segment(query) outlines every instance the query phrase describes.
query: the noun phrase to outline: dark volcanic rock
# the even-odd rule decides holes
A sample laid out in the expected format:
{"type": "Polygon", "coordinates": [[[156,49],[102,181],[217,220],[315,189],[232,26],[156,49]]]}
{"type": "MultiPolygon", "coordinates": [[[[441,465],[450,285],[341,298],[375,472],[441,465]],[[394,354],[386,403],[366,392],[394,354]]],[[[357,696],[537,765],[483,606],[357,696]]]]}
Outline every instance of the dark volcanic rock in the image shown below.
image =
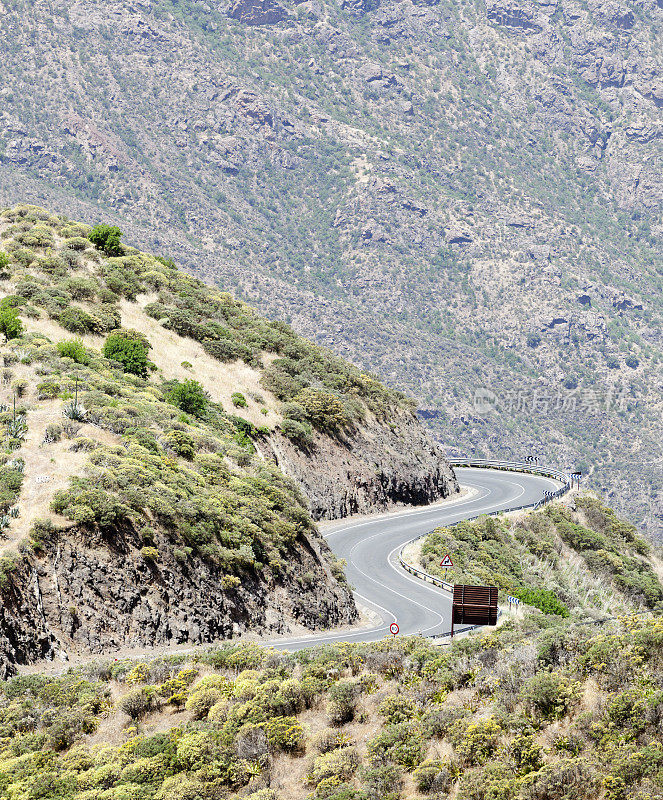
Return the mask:
{"type": "Polygon", "coordinates": [[[228,14],[231,18],[235,19],[248,25],[269,25],[284,21],[288,18],[288,13],[284,7],[274,0],[236,0],[229,9],[228,14]]]}
{"type": "Polygon", "coordinates": [[[441,450],[424,432],[415,416],[403,413],[393,420],[396,424],[389,425],[376,419],[367,420],[353,434],[344,447],[339,448],[339,441],[316,433],[315,443],[307,454],[282,437],[272,437],[268,444],[269,454],[276,460],[282,471],[296,480],[309,500],[312,515],[316,519],[342,518],[351,514],[385,510],[401,504],[423,505],[445,497],[458,490],[458,483],[441,450]]]}
{"type": "Polygon", "coordinates": [[[194,555],[182,561],[174,557],[172,547],[158,541],[160,556],[157,562],[148,562],[140,556],[140,540],[132,530],[117,530],[103,536],[70,529],[48,543],[40,557],[24,561],[11,575],[0,593],[0,678],[14,674],[16,664],[28,664],[73,652],[105,653],[122,648],[143,648],[189,643],[194,645],[230,638],[247,631],[278,634],[287,632],[295,624],[312,630],[353,622],[357,614],[349,590],[336,581],[322,555],[328,545],[316,534],[302,534],[291,549],[281,577],[267,583],[259,572],[246,571],[238,586],[224,586],[224,568],[194,555]],[[302,591],[300,577],[314,575],[315,592],[302,591]]]}

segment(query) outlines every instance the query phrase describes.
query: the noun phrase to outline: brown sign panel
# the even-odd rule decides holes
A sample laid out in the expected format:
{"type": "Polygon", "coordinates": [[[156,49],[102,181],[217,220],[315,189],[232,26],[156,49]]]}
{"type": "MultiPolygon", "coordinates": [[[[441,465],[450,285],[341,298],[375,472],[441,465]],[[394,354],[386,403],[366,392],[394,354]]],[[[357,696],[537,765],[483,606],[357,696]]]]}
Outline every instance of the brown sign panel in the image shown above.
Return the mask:
{"type": "Polygon", "coordinates": [[[498,588],[485,586],[454,585],[453,597],[452,618],[454,624],[487,625],[496,625],[498,613],[498,588]]]}

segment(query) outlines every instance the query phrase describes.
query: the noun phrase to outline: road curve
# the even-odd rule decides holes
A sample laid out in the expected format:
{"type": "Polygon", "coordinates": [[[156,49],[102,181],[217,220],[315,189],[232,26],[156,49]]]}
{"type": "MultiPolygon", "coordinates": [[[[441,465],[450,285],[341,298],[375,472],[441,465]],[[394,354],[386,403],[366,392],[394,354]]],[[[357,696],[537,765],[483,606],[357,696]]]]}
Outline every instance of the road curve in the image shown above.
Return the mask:
{"type": "Polygon", "coordinates": [[[308,646],[342,642],[376,641],[387,636],[391,622],[398,622],[401,635],[415,634],[432,635],[450,631],[451,600],[449,593],[413,577],[403,570],[398,561],[398,551],[405,544],[421,534],[441,525],[449,525],[479,514],[532,503],[542,499],[546,491],[556,491],[561,485],[558,481],[542,476],[498,470],[467,468],[456,468],[456,473],[460,484],[475,490],[474,495],[446,503],[362,521],[344,520],[325,532],[325,537],[335,555],[347,562],[346,573],[358,603],[375,611],[381,620],[375,625],[338,633],[328,633],[274,641],[273,645],[279,649],[293,650],[308,646]]]}

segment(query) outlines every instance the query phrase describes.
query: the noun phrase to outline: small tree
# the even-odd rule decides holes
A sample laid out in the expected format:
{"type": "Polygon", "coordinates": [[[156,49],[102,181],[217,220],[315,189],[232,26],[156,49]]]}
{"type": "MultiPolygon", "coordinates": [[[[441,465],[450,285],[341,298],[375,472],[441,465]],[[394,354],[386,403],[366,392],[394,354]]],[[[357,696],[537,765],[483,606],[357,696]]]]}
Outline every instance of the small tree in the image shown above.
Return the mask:
{"type": "Polygon", "coordinates": [[[112,359],[121,363],[125,372],[137,375],[145,378],[148,371],[148,352],[151,346],[144,336],[136,331],[128,330],[116,330],[111,332],[104,343],[103,354],[106,358],[112,359]]]}
{"type": "Polygon", "coordinates": [[[197,417],[203,416],[207,408],[209,402],[209,398],[203,387],[198,381],[192,379],[188,379],[182,382],[176,381],[166,397],[168,401],[179,408],[183,411],[197,417]]]}
{"type": "Polygon", "coordinates": [[[93,228],[88,237],[97,249],[101,250],[109,256],[117,256],[123,254],[122,246],[120,241],[122,234],[118,227],[104,224],[99,224],[93,228]]]}
{"type": "Polygon", "coordinates": [[[0,305],[0,332],[4,334],[6,341],[19,337],[23,331],[23,326],[16,309],[3,302],[0,305]]]}

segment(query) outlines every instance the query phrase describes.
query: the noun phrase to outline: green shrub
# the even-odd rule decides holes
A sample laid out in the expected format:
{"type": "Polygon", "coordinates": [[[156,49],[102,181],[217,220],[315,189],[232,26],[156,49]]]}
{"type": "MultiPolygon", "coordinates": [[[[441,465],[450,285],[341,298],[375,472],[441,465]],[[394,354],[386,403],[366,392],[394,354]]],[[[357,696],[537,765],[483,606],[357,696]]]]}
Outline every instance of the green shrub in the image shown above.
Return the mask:
{"type": "Polygon", "coordinates": [[[494,754],[498,747],[500,735],[502,731],[499,724],[492,716],[486,719],[476,721],[458,720],[450,729],[449,736],[455,748],[456,754],[464,764],[471,766],[484,764],[494,754]]]}
{"type": "Polygon", "coordinates": [[[452,786],[455,777],[454,772],[448,763],[438,760],[426,760],[419,765],[413,772],[413,778],[418,791],[424,794],[439,793],[444,794],[448,794],[452,786]]]}
{"type": "Polygon", "coordinates": [[[236,407],[242,408],[247,407],[248,403],[244,395],[240,392],[234,392],[231,396],[232,403],[236,407]]]}
{"type": "Polygon", "coordinates": [[[195,441],[190,435],[183,431],[173,430],[166,435],[165,439],[166,445],[178,455],[188,460],[193,460],[196,452],[195,441]]]}
{"type": "Polygon", "coordinates": [[[60,384],[52,380],[47,381],[42,381],[37,384],[37,397],[41,400],[51,400],[60,394],[60,384]]]}
{"type": "Polygon", "coordinates": [[[272,748],[276,750],[281,750],[292,752],[299,750],[302,746],[304,741],[304,732],[302,727],[298,720],[294,717],[288,717],[276,716],[270,718],[265,727],[265,732],[269,743],[272,748]]]}
{"type": "Polygon", "coordinates": [[[103,357],[117,361],[122,365],[125,372],[137,375],[146,378],[148,370],[148,353],[151,346],[145,337],[140,333],[130,330],[114,330],[107,338],[103,347],[103,357]]]}
{"type": "Polygon", "coordinates": [[[60,425],[53,423],[51,423],[46,426],[44,437],[44,443],[51,443],[60,441],[62,434],[62,429],[60,425]]]}
{"type": "Polygon", "coordinates": [[[94,300],[99,288],[98,283],[94,280],[88,278],[78,277],[71,277],[61,283],[61,288],[65,291],[70,294],[72,298],[79,300],[94,300]]]}
{"type": "Polygon", "coordinates": [[[359,757],[355,747],[343,747],[320,755],[314,759],[306,776],[307,784],[317,786],[323,781],[333,780],[338,783],[350,780],[359,766],[359,757]]]}
{"type": "Polygon", "coordinates": [[[235,341],[224,339],[205,339],[202,343],[204,350],[213,357],[223,362],[227,362],[237,360],[251,361],[253,357],[253,351],[247,346],[235,341]]]}
{"type": "Polygon", "coordinates": [[[338,398],[326,391],[309,387],[302,390],[295,396],[294,401],[303,408],[308,420],[315,426],[324,431],[334,431],[346,425],[348,420],[343,404],[338,398]]]}
{"type": "Polygon", "coordinates": [[[157,548],[152,546],[145,546],[141,548],[141,556],[146,560],[155,562],[159,559],[159,554],[157,548]]]}
{"type": "Polygon", "coordinates": [[[397,766],[393,764],[373,764],[360,770],[360,776],[368,791],[368,796],[369,800],[397,800],[401,797],[400,792],[403,781],[401,769],[397,766]]]}
{"type": "Polygon", "coordinates": [[[158,708],[161,702],[158,694],[153,686],[143,686],[145,687],[135,688],[119,700],[118,705],[119,709],[125,713],[133,720],[138,720],[145,716],[149,712],[158,708]]]}
{"type": "Polygon", "coordinates": [[[65,247],[76,251],[81,251],[86,250],[90,243],[89,239],[85,238],[81,236],[74,236],[65,239],[64,244],[65,247]]]}
{"type": "Polygon", "coordinates": [[[60,356],[72,359],[76,363],[84,365],[89,364],[90,358],[83,342],[79,339],[74,339],[70,340],[64,340],[57,343],[56,347],[60,356]]]}
{"type": "Polygon", "coordinates": [[[549,719],[561,716],[565,713],[574,696],[577,686],[560,673],[552,671],[541,671],[527,681],[521,692],[521,696],[531,711],[535,712],[545,719],[549,719]]]}
{"type": "Polygon", "coordinates": [[[293,419],[285,418],[282,422],[280,426],[281,433],[296,444],[302,447],[308,446],[314,442],[312,428],[310,424],[306,422],[300,422],[293,419]]]}
{"type": "Polygon", "coordinates": [[[540,588],[517,587],[510,590],[510,594],[519,599],[524,603],[537,608],[547,614],[557,615],[567,619],[570,615],[569,610],[557,597],[554,591],[546,589],[540,588]]]}
{"type": "Polygon", "coordinates": [[[192,712],[193,718],[199,720],[206,718],[211,708],[224,699],[224,694],[218,689],[211,687],[203,687],[190,695],[185,705],[186,710],[192,712]]]}
{"type": "Polygon", "coordinates": [[[76,306],[70,306],[60,313],[58,317],[59,324],[68,331],[81,334],[98,332],[100,329],[100,323],[98,319],[76,306]]]}
{"type": "Polygon", "coordinates": [[[414,701],[410,698],[402,695],[396,695],[385,699],[380,705],[378,709],[379,713],[385,720],[389,724],[395,724],[412,720],[415,716],[416,712],[414,701]]]}
{"type": "Polygon", "coordinates": [[[209,396],[198,381],[191,379],[187,379],[182,382],[176,380],[166,395],[168,401],[182,410],[186,413],[191,414],[196,417],[202,417],[205,413],[207,409],[209,401],[209,396]]]}
{"type": "Polygon", "coordinates": [[[64,259],[59,255],[48,255],[38,261],[38,266],[39,270],[55,277],[63,277],[67,274],[68,266],[64,259]]]}
{"type": "Polygon", "coordinates": [[[421,732],[418,728],[410,723],[401,723],[387,726],[375,737],[368,744],[368,753],[373,761],[389,760],[411,770],[422,762],[425,753],[421,732]]]}
{"type": "Polygon", "coordinates": [[[28,230],[14,235],[14,240],[20,244],[24,245],[31,248],[38,247],[36,248],[50,247],[54,245],[54,240],[52,231],[47,226],[41,225],[37,225],[28,230]]]}
{"type": "Polygon", "coordinates": [[[23,332],[23,326],[21,321],[15,308],[5,304],[4,301],[0,304],[0,333],[4,334],[6,341],[20,337],[23,332]]]}
{"type": "Polygon", "coordinates": [[[351,721],[354,717],[357,706],[357,702],[358,688],[356,684],[345,681],[339,681],[331,686],[329,692],[329,701],[327,709],[331,725],[341,725],[351,721]]]}
{"type": "Polygon", "coordinates": [[[96,248],[102,251],[109,256],[118,256],[122,254],[123,250],[120,241],[122,234],[119,228],[105,224],[97,224],[89,234],[88,238],[96,248]]]}
{"type": "Polygon", "coordinates": [[[85,224],[72,222],[69,222],[59,229],[59,235],[65,239],[79,237],[87,239],[91,230],[91,228],[85,224]]]}

